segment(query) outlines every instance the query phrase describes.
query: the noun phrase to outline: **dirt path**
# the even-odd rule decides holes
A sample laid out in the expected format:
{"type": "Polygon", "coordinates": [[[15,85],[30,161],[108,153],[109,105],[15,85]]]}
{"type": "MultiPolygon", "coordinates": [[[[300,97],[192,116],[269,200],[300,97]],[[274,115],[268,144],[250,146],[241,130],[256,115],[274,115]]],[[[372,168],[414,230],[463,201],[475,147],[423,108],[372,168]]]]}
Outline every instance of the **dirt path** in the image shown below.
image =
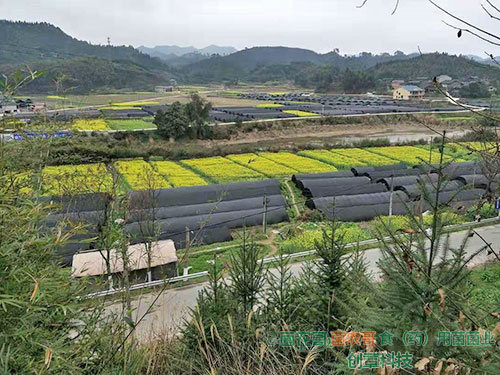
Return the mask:
{"type": "Polygon", "coordinates": [[[296,213],[297,217],[300,216],[300,212],[297,206],[297,203],[295,197],[295,193],[294,195],[293,190],[289,185],[290,181],[286,180],[284,183],[286,187],[292,202],[293,207],[296,213]]]}
{"type": "Polygon", "coordinates": [[[278,250],[278,247],[277,247],[275,242],[276,234],[274,230],[271,230],[268,235],[268,238],[264,240],[257,242],[261,245],[266,245],[270,247],[270,250],[266,257],[271,257],[277,254],[278,250]]]}

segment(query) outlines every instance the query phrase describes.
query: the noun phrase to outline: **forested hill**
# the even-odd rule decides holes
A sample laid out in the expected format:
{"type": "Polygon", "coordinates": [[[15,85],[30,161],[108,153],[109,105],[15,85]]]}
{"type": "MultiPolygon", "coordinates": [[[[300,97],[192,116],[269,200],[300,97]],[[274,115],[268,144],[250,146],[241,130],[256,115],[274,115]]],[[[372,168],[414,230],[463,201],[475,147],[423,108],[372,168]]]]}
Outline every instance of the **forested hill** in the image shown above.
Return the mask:
{"type": "Polygon", "coordinates": [[[29,84],[26,90],[33,93],[50,93],[55,91],[54,81],[59,77],[64,76],[63,88],[72,93],[86,93],[92,91],[102,91],[119,89],[142,90],[152,90],[155,85],[163,85],[168,84],[170,78],[176,78],[167,65],[159,59],[154,58],[131,47],[121,46],[122,47],[94,45],[74,38],[66,34],[59,28],[47,23],[11,22],[0,19],[0,73],[9,74],[28,65],[32,70],[43,71],[44,75],[39,79],[29,84]]]}
{"type": "MultiPolygon", "coordinates": [[[[366,52],[356,56],[342,56],[336,50],[326,54],[319,54],[310,50],[297,48],[279,47],[253,47],[225,56],[215,56],[184,67],[183,71],[187,78],[197,81],[215,81],[237,79],[243,79],[254,80],[261,76],[263,68],[268,67],[275,71],[280,70],[280,66],[285,70],[285,66],[294,66],[291,70],[295,71],[298,65],[309,65],[328,66],[333,68],[363,70],[371,67],[379,63],[397,60],[405,60],[414,56],[398,52],[394,55],[386,54],[374,55],[366,52]]],[[[283,75],[283,79],[291,79],[283,75]]]]}
{"type": "Polygon", "coordinates": [[[467,57],[450,55],[443,53],[434,53],[430,54],[426,54],[403,61],[394,61],[377,65],[368,71],[378,78],[393,78],[410,79],[418,77],[433,77],[444,74],[456,78],[464,78],[474,76],[485,79],[496,80],[500,79],[500,70],[498,67],[481,63],[474,61],[467,57]]]}
{"type": "Polygon", "coordinates": [[[37,23],[15,22],[0,20],[0,64],[22,64],[34,62],[58,60],[58,59],[91,56],[118,61],[128,61],[146,68],[156,68],[163,67],[163,63],[159,60],[140,52],[132,47],[120,46],[121,47],[94,45],[71,37],[55,26],[47,23],[37,23]]]}

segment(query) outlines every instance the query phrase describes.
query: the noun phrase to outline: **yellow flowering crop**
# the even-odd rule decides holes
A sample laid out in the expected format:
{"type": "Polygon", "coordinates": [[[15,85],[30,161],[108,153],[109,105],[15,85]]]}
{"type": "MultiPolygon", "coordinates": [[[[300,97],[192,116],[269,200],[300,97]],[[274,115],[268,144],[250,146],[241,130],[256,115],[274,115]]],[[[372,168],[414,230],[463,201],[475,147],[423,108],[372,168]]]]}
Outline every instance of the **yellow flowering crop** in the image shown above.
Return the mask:
{"type": "Polygon", "coordinates": [[[134,190],[159,189],[171,187],[169,183],[144,160],[129,160],[127,161],[118,161],[114,163],[115,169],[123,176],[130,187],[134,190]]]}
{"type": "Polygon", "coordinates": [[[111,103],[111,106],[126,107],[136,107],[150,105],[157,105],[160,103],[156,101],[138,101],[136,102],[123,102],[111,103]]]}
{"type": "Polygon", "coordinates": [[[203,178],[199,176],[191,170],[183,167],[176,163],[172,161],[156,161],[151,163],[156,170],[163,176],[167,179],[170,184],[174,187],[191,186],[206,185],[208,184],[203,178]]]}
{"type": "Polygon", "coordinates": [[[253,153],[247,153],[245,154],[238,154],[228,155],[227,158],[237,163],[261,173],[267,176],[272,177],[280,177],[289,176],[293,174],[297,173],[297,170],[275,162],[265,158],[257,155],[253,153]]]}
{"type": "Polygon", "coordinates": [[[285,105],[272,103],[268,103],[266,104],[259,104],[255,107],[262,108],[277,108],[282,107],[285,105]]]}
{"type": "Polygon", "coordinates": [[[330,172],[338,170],[333,166],[316,160],[286,152],[271,153],[268,152],[259,153],[259,155],[265,158],[294,169],[301,173],[312,173],[330,172]]]}
{"type": "Polygon", "coordinates": [[[251,169],[242,166],[228,159],[219,156],[215,157],[185,160],[180,163],[189,167],[190,167],[202,175],[218,183],[222,183],[243,180],[256,180],[264,178],[263,175],[251,169]]]}
{"type": "Polygon", "coordinates": [[[79,119],[75,121],[73,125],[73,129],[80,130],[96,131],[109,130],[109,128],[105,120],[101,119],[79,119]]]}
{"type": "Polygon", "coordinates": [[[326,163],[331,164],[338,168],[343,169],[349,169],[355,166],[366,166],[366,163],[360,161],[354,158],[346,156],[331,152],[327,150],[306,150],[298,153],[298,155],[307,157],[321,161],[326,163]]]}
{"type": "MultiPolygon", "coordinates": [[[[430,152],[417,147],[411,146],[389,146],[385,147],[378,147],[368,148],[367,150],[374,153],[384,156],[390,157],[409,164],[421,164],[425,162],[435,163],[439,162],[440,158],[440,154],[434,151],[430,152]]],[[[444,161],[448,161],[452,159],[449,155],[444,155],[444,161]]]]}
{"type": "Polygon", "coordinates": [[[67,165],[61,166],[50,166],[46,167],[42,170],[41,177],[42,186],[47,195],[61,195],[85,193],[98,192],[107,192],[111,191],[113,184],[112,176],[103,163],[96,164],[67,165]]]}
{"type": "Polygon", "coordinates": [[[388,157],[382,156],[365,150],[360,148],[347,148],[345,149],[332,149],[331,152],[358,160],[364,163],[368,166],[374,166],[389,165],[396,164],[397,160],[392,159],[388,157]]]}
{"type": "Polygon", "coordinates": [[[299,117],[308,117],[315,116],[319,116],[321,115],[316,113],[304,111],[298,110],[284,110],[281,112],[298,116],[299,117]]]}

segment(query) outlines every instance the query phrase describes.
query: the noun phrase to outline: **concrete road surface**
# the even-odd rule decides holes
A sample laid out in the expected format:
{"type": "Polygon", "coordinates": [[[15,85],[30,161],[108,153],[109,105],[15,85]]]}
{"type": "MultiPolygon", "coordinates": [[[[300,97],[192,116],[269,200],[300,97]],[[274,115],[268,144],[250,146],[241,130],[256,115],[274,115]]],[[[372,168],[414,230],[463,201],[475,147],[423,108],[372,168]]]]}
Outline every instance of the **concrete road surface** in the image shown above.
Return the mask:
{"type": "MultiPolygon", "coordinates": [[[[176,333],[185,320],[189,318],[190,309],[194,309],[198,293],[208,285],[204,283],[174,289],[166,290],[160,295],[158,290],[146,293],[133,301],[134,312],[133,317],[135,322],[146,313],[149,307],[153,304],[151,311],[138,325],[136,330],[137,338],[142,341],[146,341],[159,335],[167,334],[171,335],[176,333]],[[156,303],[152,303],[157,298],[156,303]]],[[[483,237],[492,247],[496,253],[500,255],[500,224],[476,229],[477,233],[483,237]]],[[[375,276],[380,272],[377,263],[381,256],[381,251],[377,249],[371,249],[363,252],[368,269],[375,276]]],[[[478,235],[474,235],[469,241],[467,248],[467,254],[472,254],[485,245],[478,235]]],[[[467,232],[451,233],[450,242],[452,247],[458,247],[463,240],[467,232]]],[[[471,266],[482,264],[488,260],[495,259],[494,255],[487,256],[487,252],[483,251],[475,260],[471,266]]],[[[291,271],[295,277],[301,273],[304,263],[296,263],[291,265],[291,271]]],[[[121,310],[120,304],[116,303],[108,307],[114,312],[121,310]]]]}

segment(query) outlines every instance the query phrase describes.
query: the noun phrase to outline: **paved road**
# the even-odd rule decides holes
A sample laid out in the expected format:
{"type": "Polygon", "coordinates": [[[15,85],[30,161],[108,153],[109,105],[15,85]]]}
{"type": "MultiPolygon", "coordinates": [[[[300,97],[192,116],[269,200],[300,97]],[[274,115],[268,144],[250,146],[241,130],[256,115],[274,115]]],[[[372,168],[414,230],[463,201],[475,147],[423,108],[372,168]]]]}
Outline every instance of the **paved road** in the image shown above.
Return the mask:
{"type": "MultiPolygon", "coordinates": [[[[137,336],[140,340],[145,341],[157,335],[166,333],[173,334],[177,333],[177,328],[182,324],[183,320],[188,318],[190,309],[194,308],[198,294],[208,283],[201,283],[201,284],[163,291],[154,305],[151,313],[144,318],[137,328],[137,336]]],[[[489,242],[497,254],[500,252],[500,225],[497,225],[475,229],[488,242],[489,242]]],[[[135,321],[144,314],[157,296],[158,292],[144,294],[133,301],[133,305],[135,309],[134,316],[135,321]]],[[[368,266],[368,270],[376,277],[379,272],[377,263],[381,256],[380,249],[371,249],[364,251],[365,260],[368,266]]],[[[478,235],[474,235],[469,241],[466,253],[471,254],[485,245],[478,235]]],[[[451,234],[450,240],[451,246],[455,247],[459,246],[463,239],[466,232],[458,232],[451,234]]],[[[475,260],[473,265],[478,265],[483,263],[489,259],[495,259],[492,255],[488,258],[485,250],[475,260]]],[[[291,266],[292,273],[296,276],[301,273],[304,263],[296,263],[291,266]]],[[[115,311],[121,307],[117,304],[110,307],[115,311]]]]}

